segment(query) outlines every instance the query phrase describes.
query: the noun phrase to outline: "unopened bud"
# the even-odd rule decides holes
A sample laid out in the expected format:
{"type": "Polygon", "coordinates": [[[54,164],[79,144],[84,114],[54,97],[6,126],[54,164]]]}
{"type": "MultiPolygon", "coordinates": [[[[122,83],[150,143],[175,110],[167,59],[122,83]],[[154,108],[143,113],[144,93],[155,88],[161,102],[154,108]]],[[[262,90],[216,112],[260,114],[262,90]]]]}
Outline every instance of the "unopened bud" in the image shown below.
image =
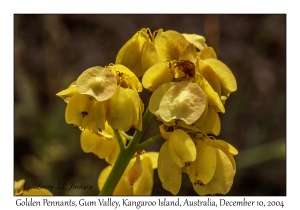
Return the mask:
{"type": "Polygon", "coordinates": [[[138,180],[142,173],[142,164],[140,159],[140,155],[138,153],[136,156],[136,160],[134,164],[129,171],[127,175],[127,180],[130,185],[132,185],[138,180]]]}

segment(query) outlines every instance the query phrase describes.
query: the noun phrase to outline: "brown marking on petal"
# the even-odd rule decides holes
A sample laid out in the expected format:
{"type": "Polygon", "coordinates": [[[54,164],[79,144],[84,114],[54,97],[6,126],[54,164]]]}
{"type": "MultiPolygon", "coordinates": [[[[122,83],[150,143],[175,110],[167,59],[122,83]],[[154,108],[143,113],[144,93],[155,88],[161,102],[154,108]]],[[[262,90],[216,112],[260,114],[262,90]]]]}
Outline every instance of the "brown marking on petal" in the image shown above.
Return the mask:
{"type": "Polygon", "coordinates": [[[197,180],[194,184],[194,185],[198,185],[197,184],[201,186],[204,186],[203,182],[199,180],[197,180]]]}
{"type": "Polygon", "coordinates": [[[185,162],[185,167],[189,167],[191,164],[189,162],[185,162]]]}
{"type": "Polygon", "coordinates": [[[82,117],[83,117],[89,114],[87,113],[89,112],[84,111],[82,112],[81,113],[82,117]]]}

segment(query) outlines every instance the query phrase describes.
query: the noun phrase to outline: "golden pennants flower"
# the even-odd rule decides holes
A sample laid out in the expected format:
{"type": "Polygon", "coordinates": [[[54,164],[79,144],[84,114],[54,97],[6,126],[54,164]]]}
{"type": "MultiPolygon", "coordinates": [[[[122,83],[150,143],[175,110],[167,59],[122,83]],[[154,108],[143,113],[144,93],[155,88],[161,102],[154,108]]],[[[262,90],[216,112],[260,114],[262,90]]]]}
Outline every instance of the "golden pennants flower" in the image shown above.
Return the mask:
{"type": "MultiPolygon", "coordinates": [[[[204,37],[196,34],[182,34],[174,30],[164,31],[160,29],[153,33],[147,28],[143,28],[136,33],[122,47],[117,54],[115,64],[110,64],[104,67],[96,66],[85,70],[68,88],[57,93],[67,104],[65,114],[66,123],[78,126],[82,131],[80,141],[83,152],[92,153],[111,164],[102,171],[98,179],[98,185],[101,195],[151,195],[153,184],[153,170],[158,168],[158,174],[164,188],[175,195],[179,192],[181,185],[182,173],[186,173],[193,185],[194,189],[199,195],[216,194],[226,194],[231,188],[235,174],[236,166],[233,156],[238,153],[236,149],[228,143],[208,135],[218,136],[221,130],[220,114],[225,114],[225,103],[232,92],[236,91],[237,85],[235,78],[228,66],[218,59],[216,53],[213,48],[208,46],[204,37]],[[145,129],[154,114],[162,124],[158,127],[161,133],[141,142],[145,129]],[[145,147],[161,138],[166,139],[158,153],[140,153],[145,147]],[[144,105],[139,95],[144,88],[151,92],[148,108],[144,114],[144,105]],[[131,128],[137,129],[133,136],[125,134],[131,128]],[[138,77],[142,76],[141,83],[138,77]]],[[[21,182],[16,184],[15,194],[25,194],[21,182]]],[[[37,192],[29,190],[31,194],[37,192]]]]}
{"type": "Polygon", "coordinates": [[[148,68],[158,62],[158,56],[154,45],[151,41],[151,37],[150,36],[152,35],[149,29],[144,28],[139,31],[128,41],[125,44],[119,51],[116,58],[116,64],[121,64],[132,70],[132,71],[137,77],[141,77],[148,68]]]}
{"type": "MultiPolygon", "coordinates": [[[[93,133],[91,132],[87,129],[82,130],[82,132],[80,138],[80,142],[82,150],[86,153],[92,153],[99,157],[100,159],[104,159],[110,164],[114,164],[114,163],[118,156],[120,151],[120,147],[117,142],[116,137],[113,130],[110,125],[109,126],[106,122],[105,130],[101,132],[93,133]]],[[[126,139],[121,135],[124,144],[125,146],[126,140],[126,139]]]]}
{"type": "Polygon", "coordinates": [[[137,78],[129,69],[122,65],[112,65],[107,68],[112,69],[115,73],[117,77],[118,83],[118,87],[117,85],[114,95],[106,102],[108,103],[107,110],[107,122],[111,125],[113,129],[117,129],[125,132],[129,130],[131,126],[135,127],[136,129],[141,130],[142,128],[142,114],[144,110],[144,106],[143,103],[139,97],[138,92],[142,92],[142,85],[137,78]]]}
{"type": "Polygon", "coordinates": [[[129,69],[122,65],[110,65],[106,67],[93,67],[86,70],[78,77],[77,81],[73,83],[66,89],[56,94],[63,99],[67,104],[65,115],[66,122],[89,130],[94,133],[96,133],[105,129],[105,122],[108,121],[108,124],[114,129],[118,129],[124,131],[128,131],[131,126],[132,126],[140,130],[142,129],[142,114],[144,110],[144,106],[137,93],[142,91],[142,85],[134,74],[129,69]]]}
{"type": "Polygon", "coordinates": [[[233,155],[237,155],[237,150],[232,146],[225,141],[217,140],[212,140],[208,137],[204,136],[203,140],[196,140],[197,144],[197,156],[196,161],[192,162],[187,170],[195,191],[200,195],[215,194],[227,194],[231,187],[233,183],[234,177],[236,170],[236,164],[233,155]]]}
{"type": "Polygon", "coordinates": [[[158,174],[164,188],[175,195],[179,192],[181,184],[181,173],[183,172],[188,174],[195,190],[199,195],[216,194],[226,194],[230,189],[232,185],[236,169],[236,165],[233,156],[237,154],[238,152],[233,146],[222,140],[218,140],[212,139],[206,135],[201,134],[197,137],[193,136],[193,138],[185,137],[189,134],[184,134],[175,130],[170,136],[170,137],[162,146],[159,153],[158,162],[158,174]],[[185,159],[184,165],[183,163],[178,164],[177,156],[174,159],[174,153],[172,150],[172,144],[177,145],[179,149],[176,151],[181,155],[186,156],[188,150],[185,150],[183,144],[187,145],[183,139],[190,139],[194,145],[190,144],[190,148],[195,147],[195,159],[185,159]],[[177,144],[172,143],[173,135],[176,135],[179,141],[182,140],[182,144],[176,143],[177,144]]]}

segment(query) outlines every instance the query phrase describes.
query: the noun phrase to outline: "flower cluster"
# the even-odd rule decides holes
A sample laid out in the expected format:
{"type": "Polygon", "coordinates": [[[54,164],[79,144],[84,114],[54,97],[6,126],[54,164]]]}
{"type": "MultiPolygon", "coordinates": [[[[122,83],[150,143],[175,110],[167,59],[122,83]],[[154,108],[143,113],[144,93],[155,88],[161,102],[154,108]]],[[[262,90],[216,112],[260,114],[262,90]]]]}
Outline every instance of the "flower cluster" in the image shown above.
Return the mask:
{"type": "Polygon", "coordinates": [[[159,177],[165,189],[176,195],[179,191],[181,184],[181,173],[184,172],[188,174],[196,192],[200,195],[213,194],[219,193],[224,194],[228,192],[232,185],[235,172],[235,162],[232,156],[238,153],[232,146],[224,141],[216,140],[207,134],[219,135],[221,128],[219,113],[225,113],[225,109],[224,105],[231,92],[236,91],[237,87],[236,81],[231,71],[224,63],[217,59],[214,49],[206,46],[204,37],[197,35],[193,35],[181,34],[175,31],[165,31],[159,30],[153,40],[152,57],[158,58],[155,63],[144,74],[142,81],[143,87],[153,92],[149,104],[149,110],[163,123],[160,130],[164,138],[167,140],[160,149],[158,161],[158,171],[159,177]],[[235,151],[228,150],[228,147],[235,151]]]}
{"type": "Polygon", "coordinates": [[[116,56],[115,64],[110,64],[104,67],[96,66],[86,70],[66,89],[56,94],[67,103],[65,115],[66,123],[76,125],[82,130],[81,139],[81,146],[84,152],[91,152],[111,164],[101,172],[98,182],[100,193],[105,187],[105,182],[114,175],[112,171],[114,166],[119,164],[124,154],[130,154],[128,160],[113,191],[113,195],[150,195],[153,187],[153,169],[158,169],[158,174],[164,188],[175,195],[179,192],[181,185],[181,173],[187,173],[197,193],[201,195],[222,193],[226,194],[232,186],[236,168],[233,156],[239,153],[233,146],[222,140],[218,140],[214,137],[219,135],[221,128],[219,115],[225,113],[225,103],[232,92],[236,91],[237,87],[236,80],[230,69],[218,59],[214,48],[207,46],[204,36],[194,34],[181,34],[173,30],[166,31],[158,30],[153,33],[148,29],[143,28],[125,43],[116,56]],[[144,149],[140,140],[147,124],[143,118],[144,105],[139,95],[144,88],[152,93],[149,102],[148,109],[161,123],[159,129],[162,137],[166,140],[158,153],[140,153],[144,149]],[[125,134],[130,128],[134,128],[136,132],[133,138],[125,134]]]}
{"type": "Polygon", "coordinates": [[[118,129],[124,131],[128,131],[131,126],[141,130],[142,114],[144,107],[143,103],[140,99],[138,93],[142,91],[142,85],[137,78],[129,69],[122,65],[118,64],[119,65],[111,65],[104,67],[96,66],[86,70],[66,89],[56,94],[67,102],[67,105],[65,115],[66,122],[88,130],[94,133],[101,133],[105,128],[106,122],[115,129],[118,129]]]}

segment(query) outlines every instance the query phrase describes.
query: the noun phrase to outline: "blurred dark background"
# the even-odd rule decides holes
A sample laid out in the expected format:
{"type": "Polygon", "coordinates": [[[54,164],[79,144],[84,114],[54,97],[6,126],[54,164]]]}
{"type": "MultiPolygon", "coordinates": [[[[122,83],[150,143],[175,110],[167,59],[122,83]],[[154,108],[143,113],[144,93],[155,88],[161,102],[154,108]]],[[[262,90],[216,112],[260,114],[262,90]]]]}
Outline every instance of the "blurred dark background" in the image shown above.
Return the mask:
{"type": "MultiPolygon", "coordinates": [[[[237,171],[234,183],[228,195],[237,196],[269,196],[286,195],[286,34],[286,14],[252,15],[88,15],[14,15],[14,180],[25,179],[30,187],[34,182],[44,185],[55,185],[52,191],[54,195],[98,195],[97,179],[101,171],[107,164],[92,154],[85,154],[80,147],[80,131],[65,122],[64,115],[66,104],[54,94],[64,89],[86,69],[93,66],[104,66],[115,61],[118,50],[141,28],[150,28],[152,32],[158,29],[175,30],[181,33],[194,33],[204,35],[209,46],[214,47],[220,60],[228,65],[236,77],[238,90],[232,94],[226,104],[226,113],[221,116],[222,129],[219,138],[228,141],[240,151],[236,157],[237,171]],[[66,191],[56,187],[59,182],[68,184],[72,182],[92,186],[92,189],[66,191]]],[[[183,174],[183,182],[179,195],[196,195],[187,176],[183,174]]],[[[172,195],[163,189],[155,170],[155,184],[152,195],[172,195]]],[[[154,136],[159,130],[153,121],[151,132],[154,136]]],[[[158,150],[163,140],[147,150],[158,150]]]]}

